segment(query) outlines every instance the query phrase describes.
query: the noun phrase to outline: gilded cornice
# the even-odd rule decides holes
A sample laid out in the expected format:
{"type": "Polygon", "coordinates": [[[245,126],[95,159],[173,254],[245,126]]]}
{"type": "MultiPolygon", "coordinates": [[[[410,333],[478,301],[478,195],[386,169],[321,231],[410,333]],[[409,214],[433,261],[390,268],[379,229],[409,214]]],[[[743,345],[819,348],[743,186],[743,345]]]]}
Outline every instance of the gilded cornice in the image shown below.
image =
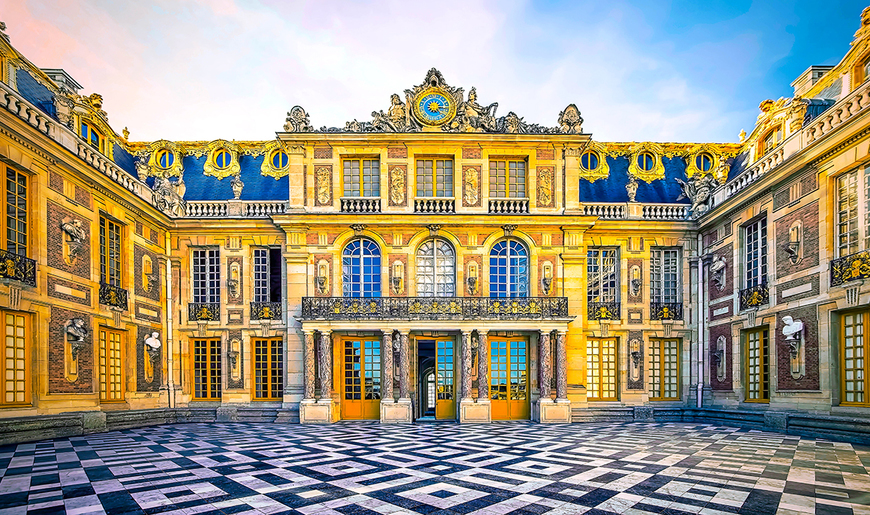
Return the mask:
{"type": "Polygon", "coordinates": [[[624,142],[593,142],[587,148],[594,149],[602,155],[602,161],[604,154],[611,157],[628,156],[630,161],[629,168],[629,174],[648,183],[655,180],[664,178],[664,172],[663,157],[679,157],[685,160],[687,164],[686,174],[690,178],[701,171],[697,169],[695,162],[697,156],[703,152],[709,153],[713,159],[712,171],[717,180],[724,183],[727,178],[729,167],[727,160],[741,153],[745,145],[732,143],[688,143],[624,142]],[[644,152],[649,152],[654,156],[655,162],[651,170],[643,170],[638,165],[638,156],[644,152]]]}

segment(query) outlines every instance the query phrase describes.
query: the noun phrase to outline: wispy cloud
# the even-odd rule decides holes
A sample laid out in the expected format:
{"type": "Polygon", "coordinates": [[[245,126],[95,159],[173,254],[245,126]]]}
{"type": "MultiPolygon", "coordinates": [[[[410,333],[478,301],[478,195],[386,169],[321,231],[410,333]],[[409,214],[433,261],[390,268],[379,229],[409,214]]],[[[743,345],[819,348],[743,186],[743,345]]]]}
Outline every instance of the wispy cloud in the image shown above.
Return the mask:
{"type": "MultiPolygon", "coordinates": [[[[103,93],[105,107],[115,128],[129,126],[133,139],[267,139],[281,128],[286,110],[299,103],[309,111],[314,126],[341,126],[350,119],[368,120],[372,110],[387,108],[389,95],[421,82],[428,67],[438,67],[452,86],[477,87],[482,102],[499,102],[499,113],[513,111],[531,122],[554,125],[559,111],[570,102],[576,103],[585,117],[584,128],[600,140],[733,141],[741,127],[750,127],[763,92],[752,98],[741,98],[738,87],[758,72],[758,56],[765,52],[756,29],[738,30],[745,10],[700,23],[706,30],[685,29],[678,39],[668,39],[668,21],[682,14],[669,3],[652,10],[646,3],[535,4],[514,0],[448,1],[425,3],[401,1],[365,2],[198,0],[162,0],[151,3],[90,0],[51,2],[0,0],[0,10],[14,45],[40,67],[63,67],[90,91],[103,93]]],[[[781,36],[787,42],[761,61],[769,64],[788,55],[791,46],[784,26],[781,36]]]]}

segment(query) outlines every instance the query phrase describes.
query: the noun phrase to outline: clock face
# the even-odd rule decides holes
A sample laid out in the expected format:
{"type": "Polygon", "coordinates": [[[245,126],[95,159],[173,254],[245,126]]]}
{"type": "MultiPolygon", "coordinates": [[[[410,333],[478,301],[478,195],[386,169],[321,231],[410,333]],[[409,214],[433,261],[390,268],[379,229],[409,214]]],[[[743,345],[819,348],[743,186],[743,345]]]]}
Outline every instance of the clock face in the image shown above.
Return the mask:
{"type": "Polygon", "coordinates": [[[431,87],[418,94],[414,103],[414,111],[418,119],[423,123],[429,125],[440,125],[445,123],[452,119],[456,111],[456,107],[451,96],[439,88],[435,87],[431,87]]]}

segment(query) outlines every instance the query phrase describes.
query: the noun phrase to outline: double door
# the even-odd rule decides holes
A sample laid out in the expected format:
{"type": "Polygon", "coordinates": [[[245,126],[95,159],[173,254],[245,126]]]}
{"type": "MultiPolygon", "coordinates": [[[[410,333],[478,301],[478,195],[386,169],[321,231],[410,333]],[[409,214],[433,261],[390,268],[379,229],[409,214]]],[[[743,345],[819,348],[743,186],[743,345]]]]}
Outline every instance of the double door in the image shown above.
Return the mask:
{"type": "Polygon", "coordinates": [[[490,337],[490,395],[492,420],[526,420],[530,419],[528,341],[523,338],[490,337]]]}
{"type": "Polygon", "coordinates": [[[341,400],[342,418],[350,420],[371,419],[380,419],[380,406],[382,378],[381,371],[381,339],[370,338],[346,338],[342,340],[342,360],[343,364],[341,382],[342,387],[341,400]]]}

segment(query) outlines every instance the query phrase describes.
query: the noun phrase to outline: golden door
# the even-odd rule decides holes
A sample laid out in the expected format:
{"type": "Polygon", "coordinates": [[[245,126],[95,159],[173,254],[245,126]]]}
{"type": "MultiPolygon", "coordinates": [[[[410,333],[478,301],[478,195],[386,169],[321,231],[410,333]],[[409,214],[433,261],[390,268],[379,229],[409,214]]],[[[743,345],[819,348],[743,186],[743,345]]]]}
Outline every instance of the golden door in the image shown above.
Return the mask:
{"type": "Polygon", "coordinates": [[[530,409],[528,375],[528,341],[521,338],[507,338],[495,337],[490,340],[490,395],[493,420],[526,420],[530,418],[530,409]]]}
{"type": "Polygon", "coordinates": [[[443,340],[436,340],[436,419],[446,419],[451,420],[456,418],[455,404],[454,343],[453,339],[445,339],[443,340]]]}
{"type": "Polygon", "coordinates": [[[370,338],[350,339],[342,339],[343,357],[341,408],[343,420],[380,419],[381,380],[381,343],[379,339],[370,338]]]}
{"type": "Polygon", "coordinates": [[[124,401],[123,344],[124,340],[123,333],[105,328],[99,328],[99,354],[98,359],[100,394],[100,402],[117,402],[124,401]]]}

